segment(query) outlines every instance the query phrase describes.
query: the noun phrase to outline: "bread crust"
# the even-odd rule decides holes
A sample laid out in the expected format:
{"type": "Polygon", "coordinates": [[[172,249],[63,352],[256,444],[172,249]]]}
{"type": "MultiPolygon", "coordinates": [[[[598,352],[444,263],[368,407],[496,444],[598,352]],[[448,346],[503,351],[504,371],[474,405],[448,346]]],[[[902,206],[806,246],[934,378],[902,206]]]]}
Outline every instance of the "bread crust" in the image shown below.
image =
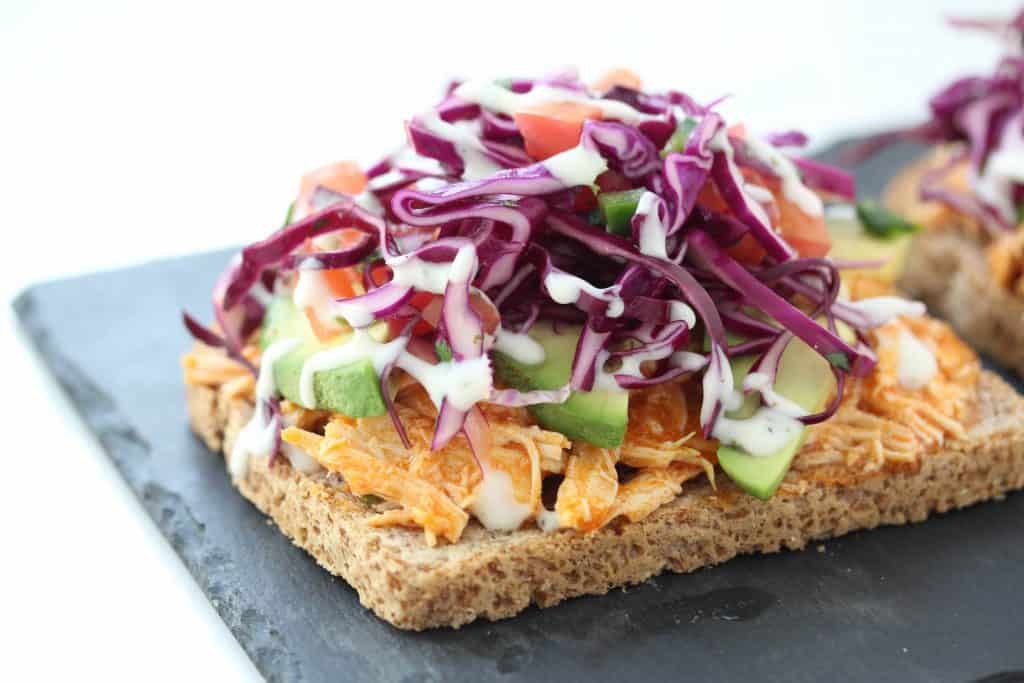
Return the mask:
{"type": "MultiPolygon", "coordinates": [[[[814,484],[802,495],[777,495],[765,503],[741,493],[729,481],[720,481],[717,495],[703,478],[686,484],[680,496],[637,523],[618,520],[591,534],[568,530],[546,533],[530,528],[511,533],[491,532],[472,521],[457,544],[428,547],[420,530],[372,527],[369,522],[377,513],[360,499],[344,491],[332,474],[303,475],[283,462],[269,469],[265,459],[255,459],[246,478],[235,483],[243,495],[265,513],[297,545],[308,551],[323,567],[355,587],[363,605],[398,628],[417,630],[442,626],[458,627],[479,618],[494,620],[511,617],[533,603],[544,608],[583,594],[602,594],[617,586],[639,583],[663,571],[688,572],[748,553],[801,549],[810,542],[876,526],[923,521],[930,514],[967,506],[1024,487],[1024,400],[993,373],[983,372],[979,381],[978,420],[963,439],[946,442],[941,451],[924,456],[918,473],[884,474],[855,485],[839,487],[814,484]]],[[[188,386],[187,401],[193,428],[212,450],[228,451],[253,410],[247,401],[220,397],[212,387],[188,386]]]]}
{"type": "Polygon", "coordinates": [[[989,269],[984,245],[970,236],[958,231],[935,230],[924,232],[915,237],[899,286],[911,296],[925,302],[933,313],[948,320],[963,338],[978,350],[988,354],[1001,364],[1024,376],[1024,299],[997,283],[989,269]]]}

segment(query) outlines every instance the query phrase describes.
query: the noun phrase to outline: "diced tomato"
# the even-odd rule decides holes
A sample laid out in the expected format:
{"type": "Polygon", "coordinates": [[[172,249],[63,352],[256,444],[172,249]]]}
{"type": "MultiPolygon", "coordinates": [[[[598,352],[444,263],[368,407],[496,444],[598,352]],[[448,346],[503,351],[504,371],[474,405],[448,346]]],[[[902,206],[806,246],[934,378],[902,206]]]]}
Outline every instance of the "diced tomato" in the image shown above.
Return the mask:
{"type": "Polygon", "coordinates": [[[579,142],[582,132],[583,123],[588,119],[595,120],[600,119],[602,113],[599,108],[579,102],[566,101],[542,103],[516,113],[513,118],[524,139],[526,150],[529,155],[539,161],[575,147],[579,142]]]}
{"type": "Polygon", "coordinates": [[[312,212],[312,199],[317,187],[323,187],[342,194],[355,195],[363,191],[367,184],[367,178],[356,163],[348,161],[343,161],[327,165],[309,172],[301,178],[299,193],[295,203],[294,216],[298,218],[305,216],[312,212]]]}
{"type": "MultiPolygon", "coordinates": [[[[764,250],[753,235],[747,233],[735,244],[725,249],[736,260],[747,264],[756,265],[762,262],[766,254],[764,250]]],[[[731,215],[731,211],[713,182],[709,181],[704,185],[698,197],[698,203],[710,210],[724,214],[731,215]]]]}
{"type": "Polygon", "coordinates": [[[479,317],[486,333],[491,334],[495,333],[500,324],[500,313],[489,298],[479,293],[475,292],[471,295],[470,304],[474,311],[479,317]]]}
{"type": "Polygon", "coordinates": [[[727,131],[730,137],[745,139],[747,136],[747,131],[744,123],[737,123],[728,127],[727,131]]]}
{"type": "Polygon", "coordinates": [[[781,217],[782,235],[791,246],[803,257],[822,257],[828,254],[831,248],[831,243],[823,216],[812,216],[805,213],[794,203],[782,197],[777,196],[781,217]]]}
{"type": "Polygon", "coordinates": [[[574,199],[574,209],[578,212],[587,212],[597,208],[598,205],[596,196],[590,187],[581,187],[577,189],[574,199]]]}
{"type": "Polygon", "coordinates": [[[628,190],[633,188],[632,183],[622,174],[613,170],[608,170],[597,177],[596,182],[601,192],[615,192],[628,190]]]}
{"type": "MultiPolygon", "coordinates": [[[[785,197],[781,189],[781,182],[776,178],[764,175],[753,169],[743,168],[743,174],[746,181],[763,187],[773,194],[774,202],[762,205],[772,225],[778,227],[783,237],[797,252],[801,257],[821,257],[829,252],[831,245],[827,230],[822,216],[810,216],[785,197]]],[[[735,245],[726,250],[736,259],[746,263],[757,264],[763,260],[765,253],[754,237],[747,234],[735,245]]],[[[730,210],[712,182],[707,182],[698,197],[698,203],[713,211],[730,214],[730,210]]]]}
{"type": "MultiPolygon", "coordinates": [[[[353,268],[341,268],[320,271],[324,282],[334,296],[338,298],[350,298],[357,295],[361,292],[360,274],[353,268]]],[[[307,318],[314,333],[320,341],[326,341],[340,334],[342,328],[332,321],[324,321],[317,316],[316,311],[313,307],[307,307],[305,311],[307,318]]]]}
{"type": "Polygon", "coordinates": [[[322,275],[327,285],[337,298],[350,298],[357,295],[358,291],[355,288],[355,284],[361,279],[358,272],[351,268],[323,270],[322,275]]]}
{"type": "Polygon", "coordinates": [[[642,79],[634,71],[624,68],[614,68],[605,73],[604,75],[592,84],[592,89],[598,92],[606,92],[616,86],[620,86],[637,90],[642,89],[642,79]]]}
{"type": "MultiPolygon", "coordinates": [[[[359,295],[362,291],[361,274],[353,267],[333,269],[323,271],[322,274],[327,285],[338,298],[348,298],[359,295]]],[[[364,233],[353,229],[344,229],[337,233],[338,248],[343,249],[357,244],[365,238],[364,233]]]]}
{"type": "MultiPolygon", "coordinates": [[[[336,298],[349,298],[359,295],[363,292],[362,279],[361,275],[355,267],[346,267],[319,271],[325,285],[336,298]]],[[[308,307],[305,312],[314,333],[322,342],[337,336],[342,329],[332,321],[323,321],[318,318],[314,308],[308,307]]],[[[338,248],[343,248],[357,243],[364,238],[363,233],[356,230],[346,229],[337,233],[338,248]]],[[[312,240],[307,240],[307,247],[311,247],[315,244],[312,240]]]]}
{"type": "Polygon", "coordinates": [[[410,304],[420,310],[424,310],[434,301],[439,298],[439,295],[428,292],[418,292],[410,299],[410,304]]]}
{"type": "Polygon", "coordinates": [[[381,264],[373,268],[370,274],[370,279],[375,285],[380,286],[390,281],[391,277],[391,271],[388,266],[381,264]]]}
{"type": "Polygon", "coordinates": [[[429,292],[417,292],[410,301],[410,304],[423,312],[423,319],[416,325],[412,331],[413,335],[423,335],[432,332],[437,326],[440,319],[443,297],[429,292]]]}
{"type": "Polygon", "coordinates": [[[309,197],[318,185],[340,193],[354,195],[360,193],[366,187],[367,181],[366,176],[355,162],[348,161],[341,161],[318,168],[304,175],[301,180],[300,187],[300,197],[309,197]]]}
{"type": "Polygon", "coordinates": [[[314,334],[320,341],[327,341],[337,336],[341,333],[341,329],[336,325],[325,323],[317,316],[314,307],[305,307],[305,315],[314,334]]]}
{"type": "Polygon", "coordinates": [[[720,213],[731,214],[729,207],[721,196],[715,184],[709,180],[704,185],[698,195],[697,203],[709,210],[720,213]]]}
{"type": "Polygon", "coordinates": [[[739,241],[730,247],[726,248],[726,252],[734,259],[742,263],[753,265],[758,265],[764,260],[766,253],[763,248],[751,234],[748,233],[743,235],[739,241]]]}
{"type": "Polygon", "coordinates": [[[781,180],[745,168],[744,174],[749,181],[766,188],[773,194],[775,200],[769,210],[769,216],[773,225],[778,226],[784,239],[794,248],[801,257],[823,257],[831,250],[831,243],[823,216],[812,216],[807,214],[796,204],[788,199],[782,191],[781,180]]]}

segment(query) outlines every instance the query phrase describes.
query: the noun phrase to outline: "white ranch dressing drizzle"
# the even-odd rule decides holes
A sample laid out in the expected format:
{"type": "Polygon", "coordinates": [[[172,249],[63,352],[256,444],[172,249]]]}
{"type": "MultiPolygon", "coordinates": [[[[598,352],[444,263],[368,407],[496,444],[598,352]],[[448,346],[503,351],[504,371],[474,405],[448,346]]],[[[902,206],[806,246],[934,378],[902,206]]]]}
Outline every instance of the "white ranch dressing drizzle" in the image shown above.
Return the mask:
{"type": "Polygon", "coordinates": [[[383,206],[372,191],[368,187],[354,197],[355,204],[372,213],[380,215],[384,210],[383,206]]]}
{"type": "Polygon", "coordinates": [[[607,170],[607,163],[603,156],[595,150],[588,148],[581,143],[570,149],[552,156],[541,163],[552,176],[567,187],[592,185],[600,174],[607,170]]]}
{"type": "Polygon", "coordinates": [[[482,525],[489,530],[510,531],[517,530],[532,513],[531,505],[519,502],[515,497],[513,483],[509,474],[492,466],[485,460],[481,460],[482,478],[474,493],[474,499],[468,508],[482,525]]]}
{"type": "Polygon", "coordinates": [[[724,444],[737,446],[750,455],[760,457],[772,455],[780,450],[796,437],[804,427],[802,423],[778,409],[761,406],[750,418],[734,419],[723,414],[719,416],[712,430],[712,436],[724,444]]]}
{"type": "Polygon", "coordinates": [[[435,177],[423,177],[413,183],[411,187],[424,192],[431,192],[446,186],[449,185],[448,181],[435,177]]]}
{"type": "Polygon", "coordinates": [[[282,454],[288,459],[293,469],[304,474],[312,474],[322,469],[318,461],[317,461],[300,448],[286,442],[282,442],[280,446],[282,454]]]}
{"type": "Polygon", "coordinates": [[[1022,117],[1018,114],[1010,120],[1004,128],[999,144],[988,158],[980,175],[971,166],[970,179],[978,195],[987,203],[996,208],[1002,217],[1013,225],[1017,225],[1017,211],[1014,205],[1012,187],[1014,183],[1024,182],[1024,135],[1021,131],[1022,117]]]}
{"type": "Polygon", "coordinates": [[[427,362],[409,353],[403,353],[398,357],[396,365],[410,374],[424,387],[435,406],[440,407],[445,398],[456,409],[464,411],[469,410],[476,403],[486,400],[492,393],[493,385],[489,358],[485,355],[460,361],[455,360],[433,364],[427,362]]]}
{"type": "Polygon", "coordinates": [[[873,326],[880,326],[900,316],[921,317],[927,310],[923,303],[894,296],[880,296],[862,299],[854,302],[844,302],[845,305],[867,316],[870,320],[873,326]]]}
{"type": "Polygon", "coordinates": [[[700,418],[701,424],[708,424],[713,416],[712,412],[718,399],[722,404],[722,410],[734,410],[742,404],[742,397],[739,393],[734,391],[734,383],[731,366],[723,349],[716,345],[711,352],[715,356],[709,360],[710,367],[718,366],[718,372],[714,373],[709,370],[704,373],[702,384],[704,398],[701,405],[700,418]]]}
{"type": "Polygon", "coordinates": [[[516,333],[500,327],[497,331],[494,349],[508,356],[517,362],[526,365],[537,365],[543,363],[546,355],[543,346],[525,333],[516,333]]]}
{"type": "Polygon", "coordinates": [[[488,177],[503,169],[485,153],[485,149],[477,135],[475,124],[471,122],[458,122],[454,124],[444,121],[437,112],[431,111],[421,116],[420,120],[429,131],[439,137],[452,143],[464,163],[462,178],[468,180],[476,180],[488,177]]]}
{"type": "Polygon", "coordinates": [[[274,297],[273,293],[269,291],[262,281],[259,281],[252,286],[248,293],[261,304],[265,307],[269,306],[272,302],[274,297]]]}
{"type": "Polygon", "coordinates": [[[666,347],[649,351],[620,356],[621,365],[613,371],[607,371],[604,367],[610,357],[610,352],[602,351],[597,355],[596,366],[597,371],[595,375],[594,390],[620,393],[628,390],[621,388],[615,378],[615,375],[624,375],[637,378],[644,378],[640,365],[646,361],[657,361],[670,356],[674,353],[670,347],[666,347]]]}
{"type": "Polygon", "coordinates": [[[306,260],[314,263],[303,262],[304,268],[300,265],[299,275],[292,296],[294,305],[300,310],[311,308],[322,326],[333,332],[339,332],[346,329],[336,321],[340,315],[350,326],[359,328],[368,326],[374,322],[374,316],[366,307],[338,299],[328,286],[321,270],[317,266],[315,256],[306,260]]]}
{"type": "Polygon", "coordinates": [[[301,342],[297,338],[274,342],[262,354],[255,392],[256,404],[252,417],[240,431],[233,446],[228,462],[228,469],[233,479],[240,479],[247,474],[251,457],[269,457],[273,449],[276,436],[276,431],[272,419],[268,419],[262,404],[274,397],[276,390],[273,369],[276,362],[301,342]]]}
{"type": "Polygon", "coordinates": [[[796,418],[802,417],[807,414],[803,408],[789,399],[777,393],[774,389],[772,379],[767,373],[759,372],[750,372],[744,380],[743,387],[744,392],[756,391],[761,395],[767,407],[774,409],[785,415],[796,418]]]}
{"type": "Polygon", "coordinates": [[[292,296],[292,300],[296,308],[301,312],[310,307],[322,325],[332,332],[338,332],[344,329],[336,320],[336,296],[328,286],[317,261],[313,256],[301,262],[292,296]]]}
{"type": "Polygon", "coordinates": [[[476,256],[475,247],[468,245],[459,248],[455,258],[450,262],[428,262],[411,254],[390,258],[385,261],[393,273],[392,283],[411,287],[419,291],[443,295],[449,282],[466,282],[476,265],[476,256]]]}
{"type": "MultiPolygon", "coordinates": [[[[748,201],[748,205],[751,212],[754,213],[758,220],[765,225],[771,225],[770,219],[762,206],[747,190],[747,186],[743,183],[734,161],[735,153],[725,129],[721,129],[712,137],[709,143],[709,148],[714,151],[720,151],[724,153],[728,164],[732,173],[738,177],[740,177],[739,186],[740,191],[749,199],[754,201],[748,201]]],[[[773,226],[777,231],[780,226],[773,226]]]]}
{"type": "Polygon", "coordinates": [[[794,163],[770,144],[753,135],[749,135],[744,139],[748,150],[758,159],[768,165],[781,181],[783,194],[806,214],[812,216],[821,216],[824,210],[823,203],[818,195],[804,184],[794,163]]]}
{"type": "Polygon", "coordinates": [[[670,321],[675,322],[680,321],[684,322],[689,329],[693,329],[696,324],[696,315],[693,309],[688,305],[680,301],[675,300],[670,303],[670,321]]]}
{"type": "Polygon", "coordinates": [[[391,167],[424,173],[429,175],[440,176],[446,175],[445,171],[442,165],[435,159],[419,155],[412,147],[404,147],[391,157],[391,167]]]}
{"type": "Polygon", "coordinates": [[[660,218],[657,208],[660,197],[653,192],[645,191],[641,196],[637,206],[636,213],[645,215],[644,221],[640,224],[638,239],[640,252],[649,256],[668,260],[666,241],[667,237],[667,231],[660,218]]]}
{"type": "MultiPolygon", "coordinates": [[[[331,300],[333,311],[349,320],[356,328],[348,342],[315,353],[304,362],[300,376],[299,391],[302,404],[311,409],[316,407],[314,374],[365,359],[370,359],[378,376],[389,364],[395,364],[417,379],[438,408],[445,399],[457,409],[468,410],[475,404],[488,398],[493,390],[490,362],[486,355],[471,359],[430,364],[405,351],[407,339],[401,336],[387,343],[377,341],[366,327],[373,321],[373,316],[360,305],[331,300]]],[[[394,273],[393,283],[442,294],[449,283],[466,283],[471,279],[477,266],[476,249],[471,243],[459,248],[451,263],[429,263],[417,258],[402,256],[387,260],[394,273]]],[[[519,342],[520,352],[526,344],[519,342]]]]}
{"type": "Polygon", "coordinates": [[[748,194],[760,203],[768,203],[774,201],[774,197],[769,190],[756,184],[746,183],[744,188],[748,194]]]}
{"type": "MultiPolygon", "coordinates": [[[[594,388],[603,391],[620,392],[627,391],[618,385],[615,375],[626,375],[638,378],[644,378],[640,365],[646,361],[657,361],[671,356],[672,364],[687,370],[695,370],[703,367],[706,361],[702,355],[685,351],[673,352],[671,348],[667,347],[645,352],[632,354],[620,357],[621,365],[614,371],[605,371],[605,364],[612,355],[607,351],[600,352],[596,360],[596,372],[594,388]]],[[[696,325],[696,316],[693,310],[683,302],[673,301],[670,309],[672,322],[682,321],[691,329],[696,325]]]]}
{"type": "Polygon", "coordinates": [[[578,91],[542,84],[534,85],[532,89],[526,93],[516,93],[491,81],[479,80],[470,80],[460,85],[453,93],[461,99],[479,105],[489,110],[512,116],[519,112],[538,105],[561,102],[575,102],[599,109],[603,118],[614,119],[631,124],[636,124],[646,120],[656,119],[656,115],[646,114],[637,110],[626,103],[614,100],[596,99],[578,91]]]}
{"type": "Polygon", "coordinates": [[[698,371],[707,364],[707,360],[705,356],[701,354],[688,351],[678,351],[672,355],[670,361],[674,367],[678,367],[688,372],[698,371]]]}
{"type": "Polygon", "coordinates": [[[897,376],[900,386],[909,390],[918,390],[928,385],[938,372],[938,365],[934,353],[909,331],[901,330],[898,342],[898,361],[897,376]]]}
{"type": "Polygon", "coordinates": [[[621,316],[625,309],[624,301],[618,296],[618,287],[614,285],[604,289],[596,287],[583,279],[567,273],[558,271],[552,271],[544,278],[544,286],[552,300],[561,304],[575,304],[583,291],[594,297],[608,303],[608,309],[605,315],[612,318],[621,316]]]}
{"type": "Polygon", "coordinates": [[[372,191],[379,190],[394,185],[403,181],[408,176],[397,169],[393,169],[370,179],[367,184],[367,188],[372,191]]]}
{"type": "Polygon", "coordinates": [[[560,528],[560,521],[558,513],[555,511],[542,508],[536,516],[536,522],[538,527],[545,533],[550,533],[555,531],[560,528]]]}
{"type": "Polygon", "coordinates": [[[314,377],[317,372],[326,371],[351,363],[369,358],[379,376],[384,367],[394,362],[404,350],[407,340],[401,337],[386,343],[377,342],[367,330],[356,329],[349,340],[343,344],[320,351],[309,357],[303,365],[300,376],[299,391],[302,404],[308,409],[316,409],[316,397],[314,387],[314,377]]]}

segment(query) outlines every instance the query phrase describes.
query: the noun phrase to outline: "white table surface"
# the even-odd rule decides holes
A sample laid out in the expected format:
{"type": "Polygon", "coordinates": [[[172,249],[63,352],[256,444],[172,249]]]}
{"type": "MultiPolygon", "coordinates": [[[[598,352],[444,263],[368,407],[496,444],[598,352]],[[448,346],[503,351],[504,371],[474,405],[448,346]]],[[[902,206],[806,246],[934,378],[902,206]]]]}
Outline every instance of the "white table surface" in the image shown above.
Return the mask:
{"type": "MultiPolygon", "coordinates": [[[[727,111],[760,131],[800,127],[820,143],[835,135],[921,117],[926,96],[955,73],[988,69],[999,51],[991,40],[946,29],[941,14],[1006,14],[1014,1],[855,0],[848,2],[587,2],[584,10],[553,2],[423,3],[401,9],[391,3],[274,3],[275,9],[257,8],[258,3],[37,2],[5,0],[0,4],[0,295],[6,301],[31,282],[254,240],[278,224],[302,170],[343,157],[369,162],[401,141],[403,118],[434,101],[447,76],[533,75],[575,63],[591,78],[610,66],[627,65],[645,75],[650,85],[682,88],[703,99],[733,92],[727,111]]],[[[2,402],[7,484],[0,489],[0,527],[6,546],[0,568],[5,680],[103,677],[107,680],[252,680],[259,675],[27,346],[7,311],[0,353],[9,390],[2,402]]]]}

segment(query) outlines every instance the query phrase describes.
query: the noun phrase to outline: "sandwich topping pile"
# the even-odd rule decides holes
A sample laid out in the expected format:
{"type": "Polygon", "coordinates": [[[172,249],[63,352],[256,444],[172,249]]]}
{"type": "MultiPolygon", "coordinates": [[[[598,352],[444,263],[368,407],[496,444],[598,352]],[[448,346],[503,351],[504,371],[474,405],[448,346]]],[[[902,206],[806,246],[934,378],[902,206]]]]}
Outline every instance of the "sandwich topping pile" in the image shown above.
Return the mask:
{"type": "Polygon", "coordinates": [[[859,159],[901,139],[933,144],[935,152],[904,174],[890,192],[890,203],[913,222],[928,229],[950,229],[963,231],[987,245],[990,267],[997,281],[1010,291],[1024,294],[1021,272],[1024,268],[1024,241],[1019,232],[1024,204],[1024,10],[1007,21],[952,20],[954,27],[991,32],[1004,42],[1007,50],[991,74],[961,77],[934,95],[929,103],[931,119],[909,129],[890,132],[872,138],[852,154],[851,160],[859,159]]]}
{"type": "MultiPolygon", "coordinates": [[[[569,72],[538,80],[469,81],[453,85],[439,105],[407,121],[407,144],[364,172],[352,163],[335,164],[307,175],[284,228],[241,251],[216,285],[213,297],[216,325],[207,328],[186,314],[185,323],[200,344],[184,360],[186,381],[252,401],[255,410],[228,454],[231,476],[243,479],[256,462],[332,477],[378,512],[372,524],[422,528],[428,543],[457,542],[471,518],[490,529],[595,530],[620,517],[636,522],[677,496],[688,479],[726,476],[754,496],[797,495],[808,482],[848,483],[885,471],[918,468],[921,457],[946,439],[962,435],[971,415],[978,360],[944,325],[924,317],[923,305],[893,296],[869,275],[841,280],[840,269],[871,266],[832,260],[823,204],[852,201],[854,186],[848,174],[790,153],[806,141],[797,131],[759,137],[681,92],[645,92],[631,73],[621,71],[590,87],[569,72]]],[[[1021,120],[993,123],[990,105],[982,135],[1019,129],[1021,120]]],[[[992,201],[983,215],[1001,221],[1004,206],[992,201]]]]}

